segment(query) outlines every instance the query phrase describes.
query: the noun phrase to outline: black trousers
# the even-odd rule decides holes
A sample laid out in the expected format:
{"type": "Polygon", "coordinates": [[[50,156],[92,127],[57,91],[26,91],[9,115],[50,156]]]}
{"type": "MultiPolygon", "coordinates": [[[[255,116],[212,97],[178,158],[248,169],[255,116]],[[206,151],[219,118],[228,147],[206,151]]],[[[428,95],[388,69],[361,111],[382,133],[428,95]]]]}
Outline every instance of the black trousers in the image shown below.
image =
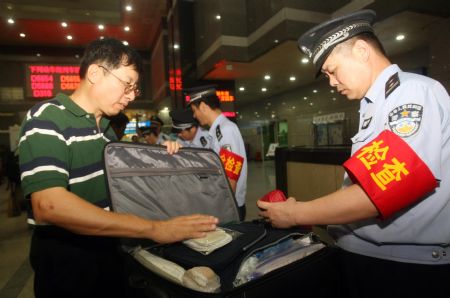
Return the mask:
{"type": "Polygon", "coordinates": [[[414,297],[450,297],[450,265],[426,265],[397,262],[364,256],[338,249],[338,260],[340,264],[342,282],[341,297],[350,298],[366,298],[394,297],[398,298],[405,297],[409,298],[414,297]]]}
{"type": "Polygon", "coordinates": [[[241,206],[238,206],[238,210],[240,219],[242,221],[244,221],[246,216],[246,206],[245,204],[241,206]]]}
{"type": "Polygon", "coordinates": [[[48,227],[36,227],[33,234],[30,251],[30,263],[35,272],[34,289],[36,298],[69,297],[109,297],[125,297],[126,280],[123,270],[123,261],[118,252],[117,239],[77,235],[57,227],[50,226],[48,227]]]}

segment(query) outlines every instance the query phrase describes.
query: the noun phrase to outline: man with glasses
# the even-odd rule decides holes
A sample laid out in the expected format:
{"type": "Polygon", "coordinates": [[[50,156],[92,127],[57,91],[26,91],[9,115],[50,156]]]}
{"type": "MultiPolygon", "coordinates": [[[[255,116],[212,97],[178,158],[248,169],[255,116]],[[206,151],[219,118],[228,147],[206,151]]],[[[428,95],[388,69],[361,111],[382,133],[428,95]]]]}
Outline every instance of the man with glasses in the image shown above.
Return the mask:
{"type": "MultiPolygon", "coordinates": [[[[139,75],[142,71],[142,62],[137,52],[113,38],[93,41],[86,49],[80,68],[81,81],[78,89],[69,96],[60,93],[53,99],[39,103],[29,111],[22,125],[19,147],[22,185],[24,193],[32,207],[32,216],[28,221],[35,225],[30,251],[30,261],[35,273],[34,289],[36,297],[125,297],[123,285],[124,279],[115,237],[146,238],[163,243],[204,236],[206,231],[215,229],[217,218],[201,215],[183,216],[164,221],[153,221],[126,214],[109,212],[110,204],[105,183],[102,154],[105,143],[117,139],[105,116],[113,116],[124,110],[139,94],[138,83],[139,75]]],[[[167,144],[167,150],[171,155],[178,150],[178,145],[172,141],[167,144]]]]}

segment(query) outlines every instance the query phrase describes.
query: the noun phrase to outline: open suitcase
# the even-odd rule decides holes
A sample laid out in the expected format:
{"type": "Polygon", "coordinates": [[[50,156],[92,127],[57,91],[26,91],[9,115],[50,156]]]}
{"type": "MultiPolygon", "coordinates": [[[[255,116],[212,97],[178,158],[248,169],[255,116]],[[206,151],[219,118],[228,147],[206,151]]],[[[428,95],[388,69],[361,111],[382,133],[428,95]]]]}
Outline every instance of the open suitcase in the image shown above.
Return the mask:
{"type": "Polygon", "coordinates": [[[104,162],[108,187],[114,211],[122,213],[131,213],[144,218],[163,220],[175,216],[195,213],[210,214],[219,218],[222,232],[231,239],[229,243],[207,254],[193,250],[183,243],[160,245],[145,239],[122,239],[122,248],[130,285],[134,288],[133,297],[274,297],[280,295],[284,297],[339,297],[338,275],[333,249],[325,245],[307,229],[298,228],[285,230],[275,229],[260,221],[240,222],[236,202],[219,156],[209,149],[183,148],[176,154],[168,155],[165,147],[131,143],[111,142],[104,149],[104,162]],[[205,292],[205,288],[198,288],[198,284],[192,285],[192,280],[186,277],[190,268],[199,266],[211,268],[220,282],[220,288],[216,288],[214,292],[205,292]]]}

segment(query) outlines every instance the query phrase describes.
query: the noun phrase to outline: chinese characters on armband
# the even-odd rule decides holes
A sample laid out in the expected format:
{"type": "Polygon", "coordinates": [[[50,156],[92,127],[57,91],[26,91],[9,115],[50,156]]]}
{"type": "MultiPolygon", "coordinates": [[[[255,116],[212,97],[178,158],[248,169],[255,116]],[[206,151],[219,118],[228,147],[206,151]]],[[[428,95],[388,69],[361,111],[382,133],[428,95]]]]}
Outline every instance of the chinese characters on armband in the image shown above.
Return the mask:
{"type": "Polygon", "coordinates": [[[361,148],[350,157],[343,165],[349,176],[353,182],[359,184],[370,198],[379,211],[381,218],[386,218],[400,210],[412,204],[437,187],[437,183],[432,173],[428,167],[407,143],[400,137],[388,130],[386,130],[381,133],[373,140],[361,148]]]}
{"type": "Polygon", "coordinates": [[[241,171],[243,166],[244,158],[239,155],[232,152],[223,148],[222,147],[219,153],[219,154],[225,170],[227,177],[231,179],[236,181],[239,179],[241,171]]]}

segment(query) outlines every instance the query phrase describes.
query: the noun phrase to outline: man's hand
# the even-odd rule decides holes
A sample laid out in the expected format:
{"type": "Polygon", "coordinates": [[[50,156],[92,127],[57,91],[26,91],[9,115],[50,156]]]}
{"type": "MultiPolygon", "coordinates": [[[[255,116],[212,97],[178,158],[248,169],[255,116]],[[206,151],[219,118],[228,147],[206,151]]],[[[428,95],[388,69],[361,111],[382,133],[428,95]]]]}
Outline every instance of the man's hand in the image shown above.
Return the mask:
{"type": "Polygon", "coordinates": [[[192,215],[175,217],[164,221],[155,221],[153,230],[150,238],[155,241],[161,243],[168,243],[180,241],[193,238],[200,238],[206,236],[206,232],[215,230],[218,221],[217,217],[196,214],[192,215]]]}
{"type": "Polygon", "coordinates": [[[257,206],[262,210],[258,214],[263,217],[275,227],[280,228],[288,228],[297,225],[295,219],[295,210],[299,202],[296,201],[295,198],[290,197],[284,202],[266,202],[259,200],[257,202],[257,206]]]}
{"type": "Polygon", "coordinates": [[[167,151],[169,154],[173,154],[178,152],[178,150],[182,147],[178,142],[174,141],[166,141],[162,144],[167,147],[167,151]]]}

